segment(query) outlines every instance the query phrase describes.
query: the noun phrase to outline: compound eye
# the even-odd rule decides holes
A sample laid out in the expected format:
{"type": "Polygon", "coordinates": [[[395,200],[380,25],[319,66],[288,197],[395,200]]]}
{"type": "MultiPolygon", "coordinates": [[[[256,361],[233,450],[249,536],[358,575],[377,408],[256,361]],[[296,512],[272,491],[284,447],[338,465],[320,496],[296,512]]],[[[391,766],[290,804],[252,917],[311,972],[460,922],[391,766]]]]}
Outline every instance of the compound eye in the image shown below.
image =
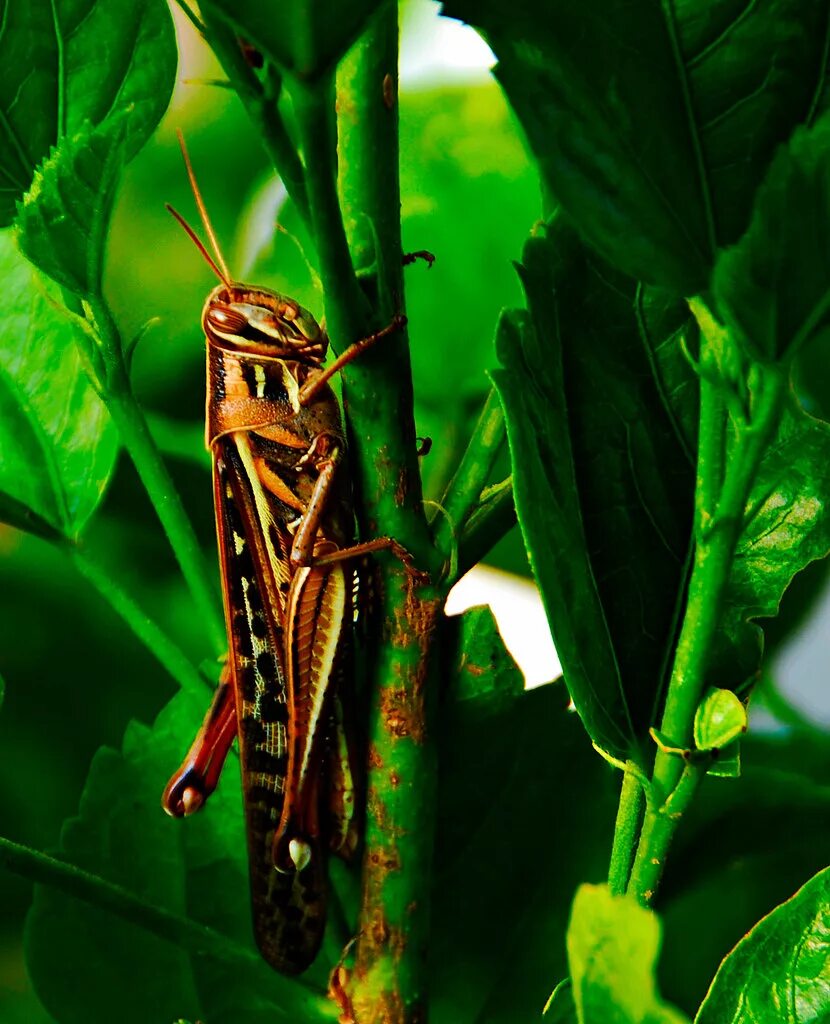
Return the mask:
{"type": "Polygon", "coordinates": [[[238,312],[226,307],[208,309],[206,316],[207,323],[217,331],[223,334],[241,334],[249,324],[247,318],[238,312]]]}

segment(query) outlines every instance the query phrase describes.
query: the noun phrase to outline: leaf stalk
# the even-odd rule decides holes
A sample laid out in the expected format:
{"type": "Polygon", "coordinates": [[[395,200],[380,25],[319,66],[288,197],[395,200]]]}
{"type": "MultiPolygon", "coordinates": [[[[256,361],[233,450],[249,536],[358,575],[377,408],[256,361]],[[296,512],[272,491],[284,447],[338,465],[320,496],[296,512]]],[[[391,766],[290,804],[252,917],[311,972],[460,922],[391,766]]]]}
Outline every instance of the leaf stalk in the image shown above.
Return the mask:
{"type": "Polygon", "coordinates": [[[480,503],[483,491],[506,440],[506,430],[501,402],[495,388],[491,388],[488,394],[468,445],[455,473],[449,482],[440,503],[443,512],[433,520],[433,543],[444,559],[444,576],[448,584],[453,583],[459,574],[451,574],[449,567],[459,559],[452,559],[452,548],[457,545],[469,518],[480,503]]]}
{"type": "Polygon", "coordinates": [[[206,678],[202,676],[183,652],[158,625],[155,621],[148,616],[125,590],[113,579],[112,575],[87,553],[82,547],[67,546],[67,552],[75,567],[123,620],[136,636],[178,683],[183,690],[201,695],[209,684],[206,678]]]}
{"type": "MultiPolygon", "coordinates": [[[[709,655],[718,628],[731,574],[735,551],[743,529],[745,509],[758,466],[780,420],[788,383],[786,367],[756,364],[742,371],[749,385],[749,402],[743,423],[732,408],[732,437],[727,434],[727,404],[724,400],[724,389],[734,386],[735,347],[720,327],[708,331],[704,320],[701,341],[701,397],[699,442],[695,508],[695,549],[685,612],[659,731],[677,748],[693,748],[693,718],[705,690],[709,655]]],[[[682,758],[658,749],[652,779],[654,805],[647,809],[628,888],[645,904],[653,900],[676,827],[705,770],[685,764],[682,758]]]]}

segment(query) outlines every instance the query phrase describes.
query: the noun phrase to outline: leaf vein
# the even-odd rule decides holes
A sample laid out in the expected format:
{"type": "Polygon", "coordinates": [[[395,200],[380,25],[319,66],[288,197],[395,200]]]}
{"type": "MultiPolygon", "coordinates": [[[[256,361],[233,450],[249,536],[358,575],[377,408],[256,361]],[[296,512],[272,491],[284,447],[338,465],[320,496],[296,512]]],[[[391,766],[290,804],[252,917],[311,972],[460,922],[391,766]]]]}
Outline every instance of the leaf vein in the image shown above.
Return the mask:
{"type": "Polygon", "coordinates": [[[694,56],[690,56],[687,60],[687,66],[690,70],[703,61],[708,55],[727,41],[729,35],[749,16],[757,5],[757,0],[749,0],[744,8],[726,25],[722,31],[694,56]]]}

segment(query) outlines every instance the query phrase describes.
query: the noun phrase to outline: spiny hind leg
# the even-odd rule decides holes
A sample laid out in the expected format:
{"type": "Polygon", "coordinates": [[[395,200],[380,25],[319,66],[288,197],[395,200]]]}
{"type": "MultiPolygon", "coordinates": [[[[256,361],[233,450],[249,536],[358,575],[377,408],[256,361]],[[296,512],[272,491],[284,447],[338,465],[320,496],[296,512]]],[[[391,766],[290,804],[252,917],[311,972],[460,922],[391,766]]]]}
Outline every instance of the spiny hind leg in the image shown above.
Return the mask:
{"type": "Polygon", "coordinates": [[[233,685],[230,665],[226,662],[209,708],[195,739],[182,764],[169,781],[162,796],[162,808],[173,817],[183,817],[194,813],[200,809],[217,786],[224,762],[237,734],[237,724],[233,685]]]}

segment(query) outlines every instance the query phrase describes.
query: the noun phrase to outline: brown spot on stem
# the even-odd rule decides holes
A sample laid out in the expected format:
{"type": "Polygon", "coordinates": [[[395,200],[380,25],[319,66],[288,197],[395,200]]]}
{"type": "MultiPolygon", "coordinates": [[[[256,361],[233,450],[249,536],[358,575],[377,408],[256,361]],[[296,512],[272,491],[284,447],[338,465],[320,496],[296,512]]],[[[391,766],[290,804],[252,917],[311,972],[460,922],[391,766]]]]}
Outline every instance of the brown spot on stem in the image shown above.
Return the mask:
{"type": "Polygon", "coordinates": [[[386,806],[383,800],[379,798],[376,786],[369,786],[366,798],[366,806],[367,814],[376,822],[377,826],[382,832],[386,833],[388,824],[386,806]]]}
{"type": "Polygon", "coordinates": [[[367,861],[369,865],[383,876],[399,870],[401,866],[400,861],[399,854],[396,847],[392,846],[376,848],[368,854],[367,861]]]}
{"type": "Polygon", "coordinates": [[[394,500],[397,507],[401,508],[405,507],[407,498],[409,491],[408,473],[405,467],[402,465],[398,473],[398,477],[394,495],[394,500]]]}
{"type": "Polygon", "coordinates": [[[397,961],[400,959],[406,947],[406,934],[401,928],[395,927],[389,927],[387,939],[387,944],[390,951],[397,961]]]}
{"type": "Polygon", "coordinates": [[[388,110],[393,109],[395,102],[395,85],[393,76],[388,73],[384,76],[382,85],[383,95],[383,100],[384,104],[388,110]]]}
{"type": "Polygon", "coordinates": [[[410,737],[417,743],[423,742],[425,730],[423,702],[416,686],[411,694],[404,686],[388,687],[382,695],[381,702],[382,717],[387,731],[393,738],[400,739],[410,737]]]}
{"type": "Polygon", "coordinates": [[[392,770],[389,775],[389,780],[390,784],[393,789],[397,789],[400,784],[400,777],[398,773],[392,770]]]}
{"type": "Polygon", "coordinates": [[[389,933],[389,928],[388,924],[384,918],[379,917],[371,924],[370,933],[372,943],[377,947],[385,949],[388,945],[389,933]]]}

